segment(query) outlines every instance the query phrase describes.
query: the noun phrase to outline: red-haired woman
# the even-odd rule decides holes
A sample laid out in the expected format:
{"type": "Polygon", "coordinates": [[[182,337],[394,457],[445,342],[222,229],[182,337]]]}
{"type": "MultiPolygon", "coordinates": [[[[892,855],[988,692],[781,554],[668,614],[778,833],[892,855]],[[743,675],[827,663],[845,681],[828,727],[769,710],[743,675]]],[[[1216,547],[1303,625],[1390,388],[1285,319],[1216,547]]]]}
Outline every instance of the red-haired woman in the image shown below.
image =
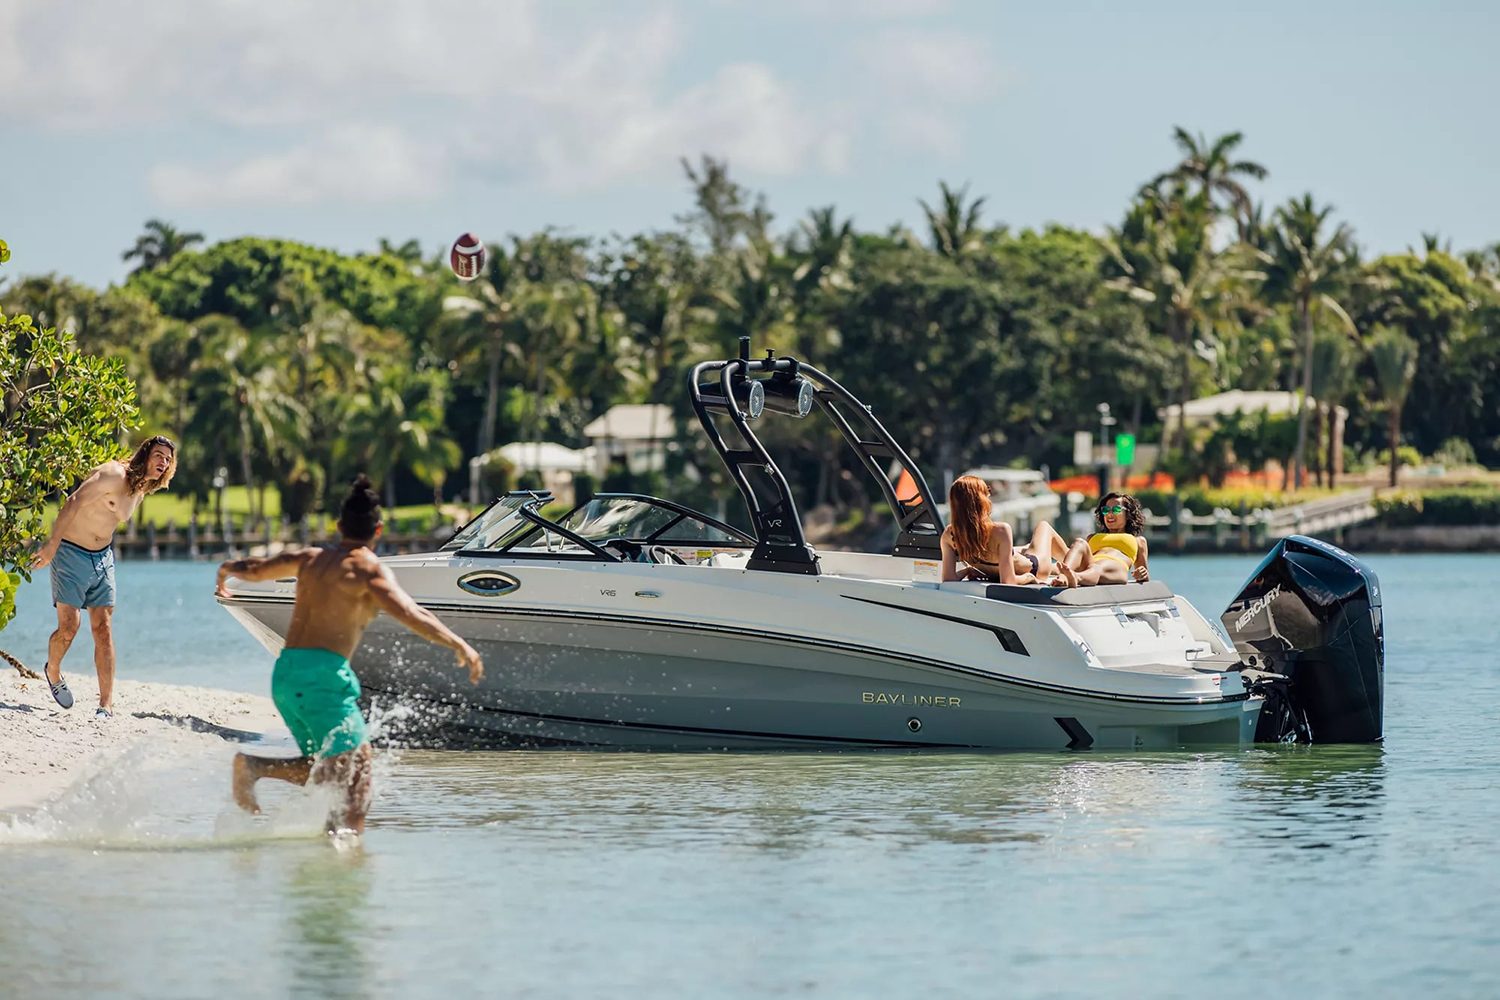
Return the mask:
{"type": "Polygon", "coordinates": [[[1052,585],[1073,587],[1103,584],[1122,584],[1135,580],[1146,583],[1150,577],[1147,565],[1148,551],[1146,539],[1141,532],[1144,526],[1144,513],[1138,501],[1128,494],[1111,492],[1104,496],[1095,509],[1096,532],[1074,544],[1050,581],[1052,585]]]}
{"type": "Polygon", "coordinates": [[[941,536],[943,563],[942,580],[983,579],[1009,584],[1032,584],[1051,575],[1055,563],[1067,554],[1068,546],[1051,525],[1044,521],[1036,526],[1029,545],[1013,548],[1013,534],[1010,525],[991,521],[990,487],[985,481],[973,476],[963,476],[954,482],[949,491],[950,523],[941,536]],[[967,569],[958,570],[958,561],[966,563],[967,569]]]}

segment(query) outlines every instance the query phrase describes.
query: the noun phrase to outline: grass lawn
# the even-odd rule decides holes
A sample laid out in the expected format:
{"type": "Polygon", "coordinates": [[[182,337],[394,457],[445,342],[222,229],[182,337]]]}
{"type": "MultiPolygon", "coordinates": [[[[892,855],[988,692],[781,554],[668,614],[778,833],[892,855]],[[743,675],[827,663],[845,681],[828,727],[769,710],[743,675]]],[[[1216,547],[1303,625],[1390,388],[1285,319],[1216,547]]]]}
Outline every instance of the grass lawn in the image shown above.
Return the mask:
{"type": "MultiPolygon", "coordinates": [[[[136,516],[139,529],[151,523],[162,531],[174,522],[180,531],[191,521],[193,506],[192,497],[169,490],[144,498],[136,516]]],[[[437,520],[436,508],[431,504],[395,507],[384,511],[388,532],[427,531],[437,520]]],[[[232,486],[225,489],[224,508],[237,523],[250,515],[250,498],[244,486],[232,486]]],[[[281,516],[279,491],[268,487],[264,492],[264,515],[275,519],[281,516]]],[[[315,518],[312,527],[314,531],[332,532],[336,515],[326,513],[321,519],[315,518]]],[[[200,522],[210,522],[215,508],[212,502],[198,504],[200,522]]],[[[49,505],[44,516],[45,523],[49,528],[57,513],[57,505],[49,505]]]]}

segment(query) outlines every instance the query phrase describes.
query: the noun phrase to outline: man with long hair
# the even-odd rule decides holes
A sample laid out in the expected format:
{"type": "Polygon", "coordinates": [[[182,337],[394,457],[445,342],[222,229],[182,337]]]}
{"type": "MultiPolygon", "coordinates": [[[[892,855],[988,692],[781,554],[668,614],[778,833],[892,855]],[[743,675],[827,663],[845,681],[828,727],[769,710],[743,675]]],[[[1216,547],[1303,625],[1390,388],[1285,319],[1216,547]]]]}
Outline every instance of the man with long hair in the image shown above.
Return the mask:
{"type": "Polygon", "coordinates": [[[248,580],[298,579],[292,618],[270,682],[273,700],[302,752],[295,760],[268,760],[239,754],[234,758],[232,787],[235,802],[250,813],[260,812],[253,790],[258,778],[269,777],[301,785],[310,780],[344,786],[345,799],[341,814],[330,819],[329,832],[344,828],[362,834],[370,799],[371,757],[365,726],[358,704],[361,689],[349,662],[367,626],[382,610],[423,638],[453,650],[459,667],[467,669],[471,683],[478,684],[484,673],[479,654],[428,610],[417,604],[379,561],[371,547],[383,529],[379,498],[368,478],[360,474],[343,504],[338,525],[342,541],[334,548],[297,548],[271,557],[226,561],[219,567],[216,595],[227,598],[226,581],[232,577],[248,580]]]}
{"type": "Polygon", "coordinates": [[[111,717],[115,658],[111,621],[116,597],[113,539],[118,526],[132,517],[144,497],[169,486],[176,470],[177,446],[166,436],[154,436],[141,443],[129,460],[104,462],[64,501],[47,539],[32,561],[33,568],[51,567],[52,595],[57,614],[57,628],[50,636],[45,676],[54,699],[64,710],[72,707],[74,698],[61,674],[61,663],[79,630],[82,610],[88,610],[93,637],[99,696],[96,718],[105,719],[111,717]]]}

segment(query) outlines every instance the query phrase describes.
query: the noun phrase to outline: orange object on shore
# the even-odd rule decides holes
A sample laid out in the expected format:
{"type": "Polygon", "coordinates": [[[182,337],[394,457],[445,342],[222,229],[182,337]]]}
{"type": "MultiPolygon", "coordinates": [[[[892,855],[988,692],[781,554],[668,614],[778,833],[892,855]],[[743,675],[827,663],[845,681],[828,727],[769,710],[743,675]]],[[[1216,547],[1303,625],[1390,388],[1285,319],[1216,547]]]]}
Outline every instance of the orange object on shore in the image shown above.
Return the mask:
{"type": "MultiPolygon", "coordinates": [[[[1175,490],[1175,479],[1162,471],[1151,474],[1141,474],[1127,477],[1124,487],[1126,491],[1151,490],[1175,490]]],[[[1063,494],[1070,492],[1076,492],[1091,496],[1098,493],[1098,476],[1085,474],[1072,476],[1050,481],[1049,485],[1056,492],[1063,494]]]]}

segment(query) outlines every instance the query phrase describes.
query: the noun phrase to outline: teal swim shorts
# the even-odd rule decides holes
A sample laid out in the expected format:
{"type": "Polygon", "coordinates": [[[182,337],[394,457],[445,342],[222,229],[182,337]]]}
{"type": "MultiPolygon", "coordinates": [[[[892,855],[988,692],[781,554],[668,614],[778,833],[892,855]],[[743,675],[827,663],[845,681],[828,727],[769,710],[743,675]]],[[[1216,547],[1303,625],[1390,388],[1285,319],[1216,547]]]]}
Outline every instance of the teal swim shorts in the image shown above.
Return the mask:
{"type": "Polygon", "coordinates": [[[304,755],[308,757],[328,757],[354,750],[367,740],[366,727],[358,706],[360,686],[348,660],[337,653],[318,648],[284,648],[277,660],[273,671],[271,688],[273,701],[304,755]]]}

